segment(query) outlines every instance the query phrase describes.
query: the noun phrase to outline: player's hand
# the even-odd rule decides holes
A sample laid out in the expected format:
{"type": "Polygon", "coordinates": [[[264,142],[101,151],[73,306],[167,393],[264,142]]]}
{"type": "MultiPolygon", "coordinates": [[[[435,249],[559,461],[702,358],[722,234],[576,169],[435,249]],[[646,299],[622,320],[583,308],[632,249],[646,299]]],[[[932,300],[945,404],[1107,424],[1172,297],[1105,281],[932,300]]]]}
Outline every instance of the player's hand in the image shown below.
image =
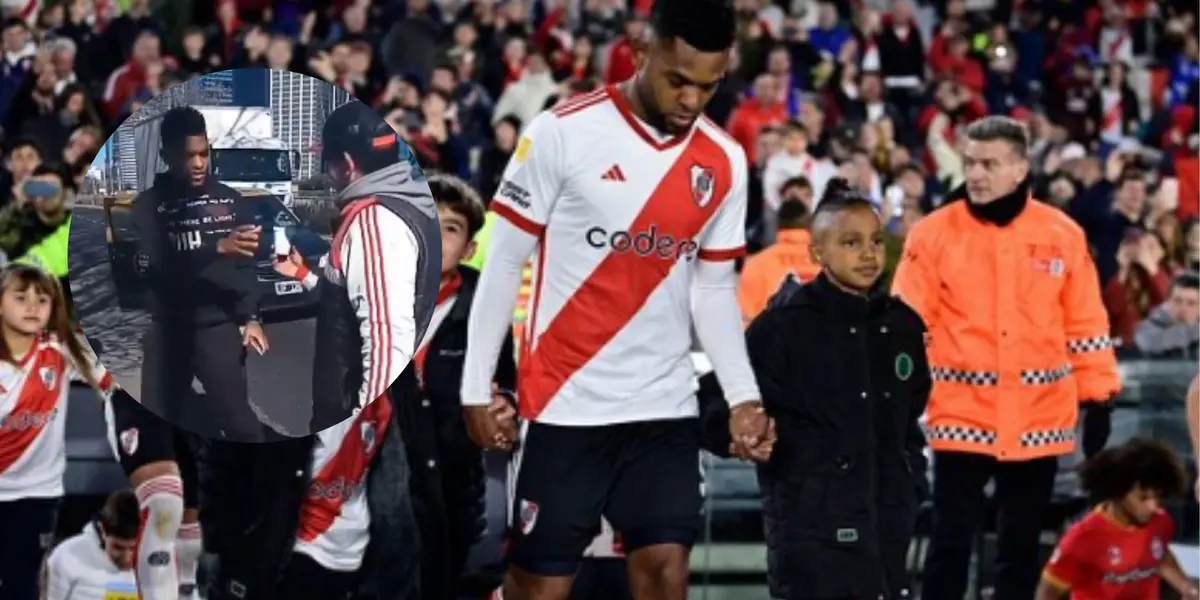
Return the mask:
{"type": "Polygon", "coordinates": [[[507,417],[507,423],[504,410],[500,404],[511,410],[511,406],[506,399],[493,397],[492,404],[485,406],[474,406],[464,407],[463,414],[469,436],[479,447],[485,450],[491,450],[510,451],[516,437],[515,424],[511,417],[507,417]]]}
{"type": "Polygon", "coordinates": [[[292,248],[287,259],[279,259],[277,258],[273,266],[275,271],[291,279],[300,279],[299,274],[300,270],[304,265],[304,260],[296,249],[292,248]]]}
{"type": "Polygon", "coordinates": [[[260,323],[252,321],[240,328],[244,346],[253,348],[262,356],[269,348],[267,337],[260,323]]]}
{"type": "Polygon", "coordinates": [[[259,226],[248,226],[239,227],[227,236],[219,241],[217,247],[219,254],[227,256],[242,257],[252,257],[256,255],[259,247],[259,240],[263,229],[259,226]]]}
{"type": "Polygon", "coordinates": [[[732,446],[730,451],[733,455],[746,460],[763,461],[769,458],[775,441],[775,428],[773,420],[768,417],[759,400],[738,405],[731,410],[729,424],[732,446]]]}

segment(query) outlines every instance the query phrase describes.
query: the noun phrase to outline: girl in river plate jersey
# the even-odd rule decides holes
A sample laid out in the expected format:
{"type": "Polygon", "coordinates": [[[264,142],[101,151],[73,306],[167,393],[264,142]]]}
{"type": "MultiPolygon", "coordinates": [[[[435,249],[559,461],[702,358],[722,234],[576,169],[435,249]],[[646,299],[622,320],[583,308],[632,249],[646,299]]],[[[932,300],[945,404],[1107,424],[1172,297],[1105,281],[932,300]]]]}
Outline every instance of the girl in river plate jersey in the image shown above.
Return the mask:
{"type": "Polygon", "coordinates": [[[35,267],[14,265],[0,271],[0,532],[0,581],[4,585],[5,598],[16,600],[36,600],[39,567],[53,530],[57,504],[63,493],[62,477],[65,470],[65,421],[71,380],[81,380],[105,395],[112,390],[112,378],[96,361],[71,324],[59,280],[35,267]]]}

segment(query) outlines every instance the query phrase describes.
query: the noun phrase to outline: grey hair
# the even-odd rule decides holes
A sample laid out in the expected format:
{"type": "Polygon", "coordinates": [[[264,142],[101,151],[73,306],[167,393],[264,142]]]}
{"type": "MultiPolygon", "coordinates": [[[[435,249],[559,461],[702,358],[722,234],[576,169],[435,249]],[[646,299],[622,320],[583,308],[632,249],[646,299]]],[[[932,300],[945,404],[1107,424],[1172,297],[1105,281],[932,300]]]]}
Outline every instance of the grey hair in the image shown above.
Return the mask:
{"type": "Polygon", "coordinates": [[[56,54],[60,52],[67,52],[73,54],[77,54],[77,45],[72,39],[65,37],[59,37],[47,43],[50,52],[56,54]]]}
{"type": "Polygon", "coordinates": [[[1029,143],[1028,133],[1024,125],[1011,117],[992,115],[975,120],[967,126],[964,132],[965,137],[970,140],[980,142],[1003,141],[1008,142],[1016,154],[1022,159],[1027,158],[1029,143]]]}

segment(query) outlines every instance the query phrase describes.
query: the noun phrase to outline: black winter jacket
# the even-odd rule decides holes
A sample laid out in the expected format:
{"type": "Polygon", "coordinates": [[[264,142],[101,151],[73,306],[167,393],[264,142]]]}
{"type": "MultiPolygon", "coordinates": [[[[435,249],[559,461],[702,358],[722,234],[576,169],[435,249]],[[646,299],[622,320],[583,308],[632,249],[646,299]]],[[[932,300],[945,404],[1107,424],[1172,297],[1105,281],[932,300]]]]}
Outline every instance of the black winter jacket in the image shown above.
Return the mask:
{"type": "MultiPolygon", "coordinates": [[[[433,335],[426,350],[423,398],[414,410],[404,411],[401,421],[413,470],[412,485],[419,529],[425,542],[423,562],[423,599],[438,600],[459,597],[463,571],[472,546],[482,537],[486,524],[486,479],[482,451],[469,438],[463,421],[460,392],[467,340],[467,322],[479,275],[473,268],[459,266],[462,281],[454,305],[433,335]]],[[[511,335],[502,348],[493,379],[500,389],[510,392],[516,388],[516,372],[511,335]]]]}
{"type": "Polygon", "coordinates": [[[840,290],[823,274],[809,284],[786,283],[767,308],[748,328],[748,349],[767,413],[776,420],[778,438],[770,461],[758,468],[769,557],[769,582],[773,596],[784,599],[853,597],[860,598],[899,598],[906,587],[906,557],[920,499],[926,492],[924,438],[918,420],[925,408],[931,384],[924,344],[925,327],[917,313],[898,299],[888,296],[882,284],[866,298],[840,290]]]}

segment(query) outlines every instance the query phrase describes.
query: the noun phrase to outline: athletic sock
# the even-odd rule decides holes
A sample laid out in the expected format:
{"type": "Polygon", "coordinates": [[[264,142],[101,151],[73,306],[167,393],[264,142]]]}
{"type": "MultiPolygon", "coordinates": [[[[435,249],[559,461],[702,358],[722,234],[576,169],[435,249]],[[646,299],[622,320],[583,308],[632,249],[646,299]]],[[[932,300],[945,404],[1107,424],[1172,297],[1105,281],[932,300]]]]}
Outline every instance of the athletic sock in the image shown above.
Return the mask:
{"type": "Polygon", "coordinates": [[[178,571],[179,579],[179,600],[196,600],[196,581],[198,562],[203,550],[201,535],[201,529],[199,523],[184,523],[180,527],[175,549],[179,567],[178,571]]]}
{"type": "Polygon", "coordinates": [[[141,484],[135,491],[139,503],[141,518],[135,561],[135,570],[140,600],[177,600],[179,593],[179,582],[175,555],[175,544],[183,513],[182,482],[178,476],[166,475],[153,478],[141,484]]]}

